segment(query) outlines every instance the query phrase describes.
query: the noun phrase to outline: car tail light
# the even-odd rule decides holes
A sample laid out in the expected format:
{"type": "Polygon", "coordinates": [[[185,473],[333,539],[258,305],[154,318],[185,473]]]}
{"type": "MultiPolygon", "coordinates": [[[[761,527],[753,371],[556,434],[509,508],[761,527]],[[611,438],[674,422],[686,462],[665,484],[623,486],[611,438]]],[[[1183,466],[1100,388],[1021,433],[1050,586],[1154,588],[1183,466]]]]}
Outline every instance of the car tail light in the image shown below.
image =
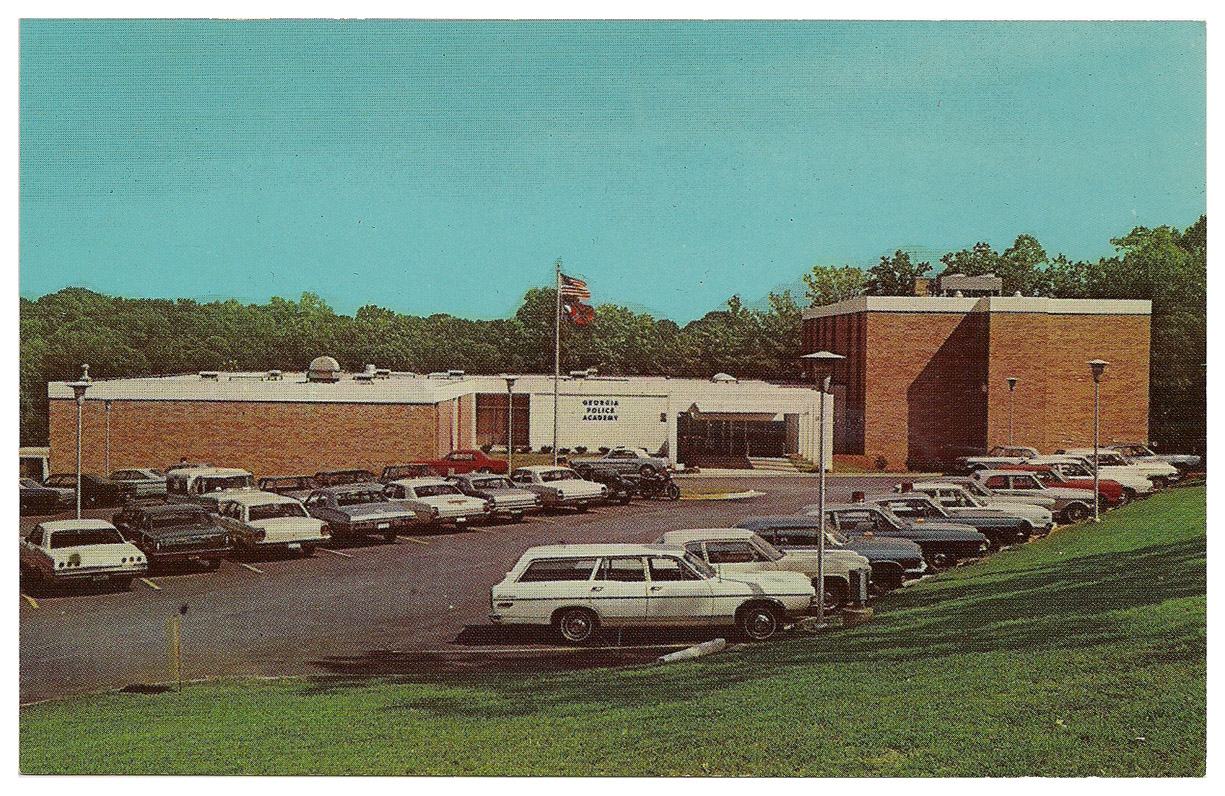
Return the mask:
{"type": "Polygon", "coordinates": [[[494,502],[490,500],[486,500],[484,504],[484,511],[487,513],[494,511],[495,506],[494,502]]]}
{"type": "Polygon", "coordinates": [[[440,513],[438,507],[431,507],[431,515],[436,518],[440,516],[440,513]]]}
{"type": "Polygon", "coordinates": [[[320,530],[321,536],[326,537],[330,537],[330,530],[328,526],[324,525],[320,530]]]}
{"type": "Polygon", "coordinates": [[[266,538],[266,533],[263,529],[256,531],[255,535],[256,541],[263,542],[266,538]]]}

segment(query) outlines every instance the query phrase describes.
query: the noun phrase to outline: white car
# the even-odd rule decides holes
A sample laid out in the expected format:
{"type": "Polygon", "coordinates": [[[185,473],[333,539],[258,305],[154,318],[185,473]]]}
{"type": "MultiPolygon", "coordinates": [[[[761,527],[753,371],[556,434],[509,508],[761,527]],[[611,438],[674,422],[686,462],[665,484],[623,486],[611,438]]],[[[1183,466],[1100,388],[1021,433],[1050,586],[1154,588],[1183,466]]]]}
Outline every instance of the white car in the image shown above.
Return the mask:
{"type": "Polygon", "coordinates": [[[163,496],[167,494],[166,476],[158,471],[147,468],[131,468],[113,471],[110,476],[111,481],[135,484],[135,495],[139,498],[159,496],[163,496]]]}
{"type": "Polygon", "coordinates": [[[605,497],[607,493],[607,487],[602,484],[584,480],[572,468],[560,466],[529,466],[515,469],[511,476],[511,480],[516,486],[533,492],[540,496],[543,506],[548,508],[567,507],[574,508],[579,511],[584,511],[593,503],[605,497]]]}
{"type": "Polygon", "coordinates": [[[219,502],[217,511],[219,523],[229,531],[236,545],[251,550],[277,548],[300,552],[305,556],[311,556],[318,545],[328,540],[330,535],[326,523],[309,515],[301,502],[293,498],[263,491],[242,491],[231,493],[219,502]]]}
{"type": "MultiPolygon", "coordinates": [[[[1087,462],[1081,457],[1069,455],[1039,456],[1030,463],[1036,465],[1048,465],[1064,479],[1083,480],[1091,480],[1093,476],[1091,460],[1087,462]]],[[[1153,483],[1146,475],[1123,468],[1111,468],[1108,475],[1104,465],[1100,474],[1100,479],[1115,481],[1127,492],[1129,501],[1138,496],[1150,494],[1156,490],[1153,483]]]]}
{"type": "Polygon", "coordinates": [[[96,519],[68,519],[41,523],[35,526],[20,544],[20,567],[24,573],[44,583],[111,583],[127,589],[133,578],[146,572],[148,564],[143,552],[125,539],[112,523],[96,519]]]}
{"type": "Polygon", "coordinates": [[[503,580],[491,588],[491,620],[496,624],[542,625],[555,627],[564,639],[576,644],[590,641],[600,627],[683,626],[735,626],[750,640],[765,640],[780,631],[786,618],[810,610],[816,593],[805,574],[786,572],[739,573],[721,577],[713,568],[678,546],[625,544],[585,544],[534,547],[526,551],[503,580]]]}
{"type": "Polygon", "coordinates": [[[1014,501],[997,501],[973,495],[961,485],[949,482],[916,482],[912,486],[914,491],[926,494],[948,510],[955,518],[959,512],[967,509],[982,510],[989,510],[1020,517],[1027,520],[1035,529],[1050,530],[1054,524],[1053,514],[1048,508],[1039,505],[1014,501]]]}
{"type": "Polygon", "coordinates": [[[471,521],[489,517],[494,509],[493,501],[463,494],[456,485],[436,477],[423,477],[392,481],[384,487],[383,494],[389,500],[411,509],[422,523],[463,525],[471,521]]]}
{"type": "Polygon", "coordinates": [[[995,494],[1010,494],[1017,497],[1054,498],[1052,512],[1062,522],[1072,524],[1084,521],[1093,514],[1094,494],[1091,489],[1045,486],[1033,472],[1017,470],[986,470],[977,470],[972,476],[995,494]]]}
{"type": "Polygon", "coordinates": [[[1019,464],[1039,454],[1033,447],[1009,445],[997,445],[984,455],[959,457],[956,463],[959,469],[966,472],[971,472],[978,469],[992,468],[1002,465],[1019,464]]]}
{"type": "Polygon", "coordinates": [[[997,492],[986,487],[981,481],[971,477],[953,477],[944,479],[950,483],[961,486],[973,497],[986,501],[989,505],[1022,504],[1036,505],[1054,512],[1055,501],[1054,497],[1024,494],[1014,494],[1004,491],[997,492]]]}
{"type": "Polygon", "coordinates": [[[233,491],[256,491],[255,477],[248,471],[236,468],[202,467],[184,467],[170,472],[166,479],[168,502],[194,502],[203,505],[207,510],[215,512],[220,499],[231,496],[233,491]]]}
{"type": "MultiPolygon", "coordinates": [[[[1136,460],[1130,463],[1120,452],[1107,448],[1099,448],[1098,457],[1098,477],[1118,480],[1115,475],[1138,474],[1148,478],[1158,489],[1178,480],[1181,476],[1180,471],[1171,464],[1161,461],[1136,460]]],[[[1094,459],[1093,448],[1059,449],[1058,454],[1077,457],[1083,461],[1087,466],[1092,467],[1094,459]]]]}
{"type": "MultiPolygon", "coordinates": [[[[690,553],[711,565],[721,575],[733,576],[745,572],[789,571],[804,574],[816,587],[820,557],[815,550],[780,550],[750,530],[719,528],[715,529],[689,529],[670,531],[663,534],[657,543],[682,546],[690,553]]],[[[863,606],[868,600],[872,568],[868,558],[850,550],[831,545],[825,549],[824,566],[826,607],[848,604],[857,607],[863,606]]]]}

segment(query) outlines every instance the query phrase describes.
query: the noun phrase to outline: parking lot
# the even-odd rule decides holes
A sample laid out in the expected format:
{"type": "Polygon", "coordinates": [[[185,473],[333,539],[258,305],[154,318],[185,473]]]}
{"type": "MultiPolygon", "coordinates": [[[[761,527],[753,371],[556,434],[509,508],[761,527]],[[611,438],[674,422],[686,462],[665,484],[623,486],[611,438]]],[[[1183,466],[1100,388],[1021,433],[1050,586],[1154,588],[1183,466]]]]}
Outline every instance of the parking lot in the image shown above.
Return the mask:
{"type": "MultiPolygon", "coordinates": [[[[375,674],[516,667],[530,656],[533,669],[604,665],[654,657],[661,645],[686,643],[713,635],[628,635],[607,642],[623,648],[573,652],[558,645],[550,635],[516,628],[496,628],[488,622],[489,589],[529,546],[560,542],[651,542],[664,531],[691,527],[725,527],[746,516],[795,512],[818,497],[816,476],[694,477],[680,481],[686,496],[678,502],[636,500],[629,506],[604,506],[582,514],[564,512],[539,515],[517,524],[498,524],[454,533],[401,536],[394,545],[383,542],[318,551],[313,558],[227,559],[218,571],[152,572],[126,592],[76,593],[23,593],[21,607],[20,697],[22,702],[168,679],[168,621],[183,608],[184,675],[189,679],[226,675],[375,674]],[[690,499],[701,494],[752,489],[765,494],[745,501],[690,499]]],[[[904,479],[900,476],[836,476],[828,479],[828,500],[846,501],[853,491],[885,491],[904,479]]],[[[20,526],[24,533],[47,517],[23,517],[20,526]]],[[[109,519],[114,509],[87,512],[109,519]]]]}

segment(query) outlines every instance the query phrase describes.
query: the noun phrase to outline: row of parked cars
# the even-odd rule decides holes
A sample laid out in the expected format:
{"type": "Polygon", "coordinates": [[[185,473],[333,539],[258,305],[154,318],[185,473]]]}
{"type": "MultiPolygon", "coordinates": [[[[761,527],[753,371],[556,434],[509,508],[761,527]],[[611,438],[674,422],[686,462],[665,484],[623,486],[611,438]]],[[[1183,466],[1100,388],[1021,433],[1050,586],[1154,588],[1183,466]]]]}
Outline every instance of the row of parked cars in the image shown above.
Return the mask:
{"type": "MultiPolygon", "coordinates": [[[[1077,523],[1089,518],[1094,501],[1092,460],[1076,449],[1043,458],[1033,449],[1002,448],[963,467],[969,474],[900,484],[887,494],[855,495],[852,504],[826,504],[823,517],[817,505],[806,506],[796,515],[746,517],[733,528],[676,530],[665,533],[652,545],[553,545],[528,549],[501,582],[490,588],[491,619],[496,624],[552,625],[564,640],[579,644],[593,639],[602,627],[677,625],[733,626],[749,641],[773,637],[789,619],[810,611],[821,587],[826,605],[860,607],[874,595],[900,587],[905,582],[1049,532],[1058,523],[1077,523]],[[825,536],[824,582],[818,582],[817,549],[825,536]]],[[[1137,461],[1119,449],[1099,454],[1098,496],[1102,509],[1121,505],[1177,480],[1201,462],[1192,456],[1180,460],[1181,468],[1167,462],[1137,461]]]]}
{"type": "MultiPolygon", "coordinates": [[[[615,486],[584,479],[569,466],[521,466],[508,475],[496,473],[497,461],[464,456],[474,452],[458,451],[443,460],[479,463],[447,477],[438,474],[438,461],[387,466],[380,475],[361,469],[319,472],[313,476],[256,477],[246,470],[183,462],[164,471],[143,470],[142,491],[128,489],[107,498],[123,505],[110,522],[94,519],[49,521],[37,525],[22,543],[22,568],[25,575],[45,581],[114,581],[124,586],[150,566],[192,563],[214,570],[231,552],[292,552],[309,557],[319,545],[373,537],[393,541],[397,535],[499,520],[517,521],[542,510],[572,509],[580,512],[600,502],[625,503],[632,494],[616,483],[630,483],[617,473],[596,468],[588,473],[615,486]]],[[[57,508],[74,504],[76,475],[50,477],[44,489],[56,491],[57,508]]],[[[651,477],[676,489],[665,472],[651,477]]],[[[123,470],[102,481],[120,482],[123,470]]],[[[82,477],[82,496],[89,481],[82,477]]],[[[637,492],[650,497],[650,489],[637,492]]]]}

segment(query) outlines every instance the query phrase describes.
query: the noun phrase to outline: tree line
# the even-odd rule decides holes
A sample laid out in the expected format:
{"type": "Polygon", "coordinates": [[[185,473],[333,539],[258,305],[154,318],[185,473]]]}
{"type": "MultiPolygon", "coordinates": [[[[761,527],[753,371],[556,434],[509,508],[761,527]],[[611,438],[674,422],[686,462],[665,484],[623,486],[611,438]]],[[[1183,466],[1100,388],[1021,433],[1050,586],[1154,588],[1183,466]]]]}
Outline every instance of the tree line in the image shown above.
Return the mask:
{"type": "MultiPolygon", "coordinates": [[[[473,321],[444,314],[418,317],[369,304],[350,316],[337,313],[317,295],[305,292],[297,302],[275,297],[267,303],[121,298],[73,287],[20,303],[20,429],[22,444],[45,444],[47,437],[47,382],[76,378],[85,362],[94,378],[121,378],[212,370],[304,370],[314,356],[327,352],[352,371],[370,363],[400,371],[430,372],[458,368],[472,373],[552,372],[554,292],[551,288],[530,288],[512,318],[473,321]]],[[[1151,436],[1170,448],[1203,449],[1205,436],[1206,334],[1206,216],[1185,230],[1140,227],[1113,242],[1117,254],[1091,262],[1049,257],[1035,238],[1024,234],[1001,253],[984,243],[942,257],[945,271],[971,275],[994,273],[1004,279],[1004,293],[1095,298],[1139,298],[1153,300],[1151,436]]],[[[733,295],[722,308],[684,325],[612,304],[596,305],[594,322],[584,328],[563,324],[562,372],[593,367],[608,375],[666,375],[703,378],[722,371],[744,378],[787,380],[798,378],[802,305],[788,290],[770,294],[765,308],[753,310],[733,295]]],[[[816,266],[805,276],[807,307],[861,295],[904,295],[912,292],[914,278],[928,275],[932,265],[899,250],[865,272],[850,266],[816,266]]]]}

